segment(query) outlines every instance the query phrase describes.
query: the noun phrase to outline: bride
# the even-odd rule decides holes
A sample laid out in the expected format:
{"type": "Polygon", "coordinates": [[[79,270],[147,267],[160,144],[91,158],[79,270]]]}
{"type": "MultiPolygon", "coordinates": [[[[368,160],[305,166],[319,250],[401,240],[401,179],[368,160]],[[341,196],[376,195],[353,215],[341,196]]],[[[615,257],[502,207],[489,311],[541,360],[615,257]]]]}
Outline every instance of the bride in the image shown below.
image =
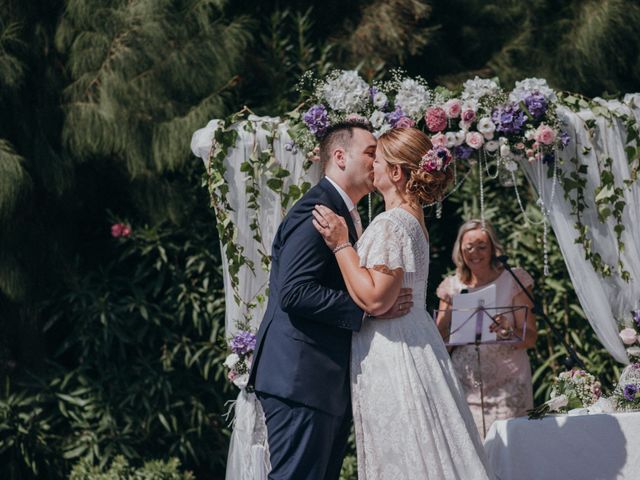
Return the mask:
{"type": "Polygon", "coordinates": [[[368,320],[352,338],[351,369],[352,401],[356,438],[359,479],[462,479],[467,480],[492,478],[487,468],[482,445],[448,354],[435,323],[426,311],[425,300],[429,261],[429,242],[421,206],[441,199],[452,178],[450,153],[441,147],[433,148],[427,136],[415,128],[397,128],[384,133],[378,140],[374,165],[374,185],[384,198],[386,210],[374,219],[354,248],[348,241],[348,230],[344,219],[322,205],[316,206],[313,223],[335,255],[350,295],[360,307],[371,314],[389,310],[402,287],[413,287],[414,305],[402,317],[391,320],[368,320]]]}

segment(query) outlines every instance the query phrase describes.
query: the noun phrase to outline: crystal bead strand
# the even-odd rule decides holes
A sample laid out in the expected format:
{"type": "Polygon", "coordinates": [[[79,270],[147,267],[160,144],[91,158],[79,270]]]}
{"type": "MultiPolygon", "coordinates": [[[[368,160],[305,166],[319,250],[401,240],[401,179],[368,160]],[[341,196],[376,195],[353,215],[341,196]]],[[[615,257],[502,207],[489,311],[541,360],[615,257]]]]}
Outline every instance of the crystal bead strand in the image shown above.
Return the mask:
{"type": "Polygon", "coordinates": [[[368,224],[371,224],[372,218],[372,194],[370,191],[368,194],[368,224]]]}
{"type": "Polygon", "coordinates": [[[483,171],[482,161],[482,157],[479,155],[478,165],[479,169],[480,203],[481,224],[483,229],[485,228],[484,202],[484,195],[482,169],[483,171]]]}

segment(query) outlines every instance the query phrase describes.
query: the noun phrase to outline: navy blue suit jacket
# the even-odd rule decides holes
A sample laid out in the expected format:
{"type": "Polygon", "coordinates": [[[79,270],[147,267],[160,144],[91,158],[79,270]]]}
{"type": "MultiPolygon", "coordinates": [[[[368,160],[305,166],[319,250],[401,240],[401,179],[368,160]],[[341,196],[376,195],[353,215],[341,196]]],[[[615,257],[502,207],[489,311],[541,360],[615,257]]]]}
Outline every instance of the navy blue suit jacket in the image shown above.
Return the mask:
{"type": "Polygon", "coordinates": [[[325,205],[346,219],[351,243],[356,241],[355,227],[345,204],[340,195],[327,179],[324,178],[294,205],[281,224],[273,241],[268,305],[257,335],[257,341],[252,370],[249,382],[256,390],[307,405],[335,415],[343,415],[350,402],[350,389],[349,370],[352,332],[360,329],[364,312],[351,300],[334,256],[312,224],[312,212],[316,203],[325,205]]]}

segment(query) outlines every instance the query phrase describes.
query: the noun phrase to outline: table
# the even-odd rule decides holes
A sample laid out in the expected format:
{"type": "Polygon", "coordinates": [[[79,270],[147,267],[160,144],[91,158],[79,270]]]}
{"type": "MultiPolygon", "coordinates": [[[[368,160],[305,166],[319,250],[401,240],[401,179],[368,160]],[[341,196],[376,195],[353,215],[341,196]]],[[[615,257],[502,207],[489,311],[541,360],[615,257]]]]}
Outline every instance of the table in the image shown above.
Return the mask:
{"type": "Polygon", "coordinates": [[[640,479],[640,411],[627,413],[579,415],[575,416],[559,415],[548,416],[540,420],[529,420],[525,417],[495,422],[488,432],[484,443],[490,465],[499,480],[574,480],[640,479]]]}

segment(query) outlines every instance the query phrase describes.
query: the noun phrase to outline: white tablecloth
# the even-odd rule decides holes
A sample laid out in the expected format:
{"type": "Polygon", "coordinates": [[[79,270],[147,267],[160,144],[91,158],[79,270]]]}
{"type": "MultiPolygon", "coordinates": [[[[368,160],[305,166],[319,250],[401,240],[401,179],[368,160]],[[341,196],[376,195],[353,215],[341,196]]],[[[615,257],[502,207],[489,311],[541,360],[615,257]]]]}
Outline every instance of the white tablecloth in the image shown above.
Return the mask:
{"type": "Polygon", "coordinates": [[[529,420],[525,417],[495,422],[487,434],[484,444],[491,467],[499,480],[578,480],[640,479],[640,412],[611,414],[597,414],[574,416],[551,416],[538,420],[529,420]]]}

